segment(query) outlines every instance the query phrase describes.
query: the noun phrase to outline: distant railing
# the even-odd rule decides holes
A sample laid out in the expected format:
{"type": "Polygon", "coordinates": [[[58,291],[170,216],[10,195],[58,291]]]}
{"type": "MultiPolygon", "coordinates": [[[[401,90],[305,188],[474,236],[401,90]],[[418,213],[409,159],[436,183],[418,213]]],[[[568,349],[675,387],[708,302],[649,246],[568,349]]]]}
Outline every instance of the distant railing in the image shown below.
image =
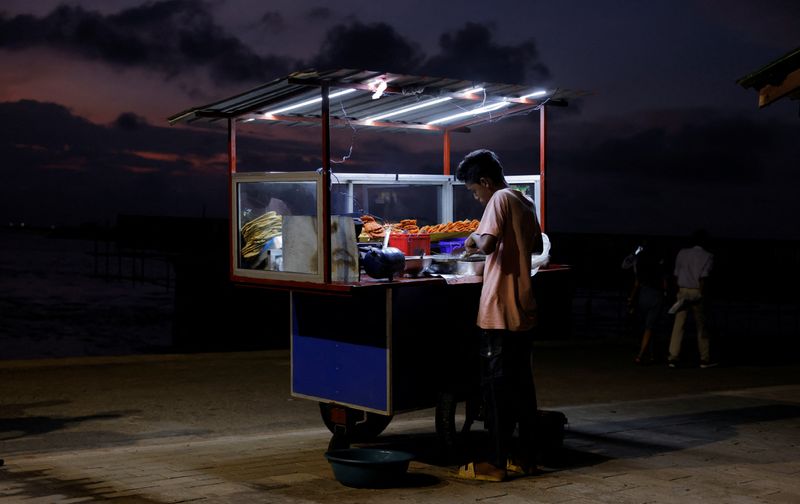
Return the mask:
{"type": "Polygon", "coordinates": [[[183,258],[196,256],[201,257],[210,251],[227,250],[227,221],[223,219],[189,218],[157,216],[118,215],[116,227],[101,230],[95,234],[93,248],[90,254],[94,260],[93,272],[95,276],[109,280],[128,281],[133,285],[144,283],[162,286],[169,290],[175,288],[176,276],[176,263],[183,258]]]}
{"type": "Polygon", "coordinates": [[[129,282],[133,285],[142,284],[150,284],[162,286],[167,290],[173,289],[175,280],[174,264],[172,254],[160,251],[137,247],[120,245],[116,240],[107,238],[94,238],[92,251],[88,253],[93,257],[93,276],[107,280],[122,281],[129,282]]]}

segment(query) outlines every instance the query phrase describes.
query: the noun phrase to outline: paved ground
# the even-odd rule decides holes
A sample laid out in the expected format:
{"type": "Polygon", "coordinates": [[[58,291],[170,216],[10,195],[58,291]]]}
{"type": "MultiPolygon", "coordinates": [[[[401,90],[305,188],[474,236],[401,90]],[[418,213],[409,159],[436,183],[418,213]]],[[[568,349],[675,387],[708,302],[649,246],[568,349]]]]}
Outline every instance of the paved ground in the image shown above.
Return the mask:
{"type": "Polygon", "coordinates": [[[336,482],[323,455],[330,435],[322,426],[316,404],[288,397],[288,354],[284,351],[200,355],[107,357],[0,362],[0,452],[7,463],[0,471],[0,502],[51,503],[106,501],[132,503],[202,502],[215,503],[434,502],[657,503],[666,502],[800,503],[800,365],[769,365],[670,370],[663,366],[636,367],[630,364],[630,349],[598,345],[539,347],[537,377],[542,408],[562,410],[570,420],[562,456],[538,475],[499,484],[465,482],[453,478],[453,467],[441,464],[432,449],[433,413],[429,410],[398,415],[378,442],[416,454],[407,478],[395,488],[380,490],[351,489],[336,482]]]}

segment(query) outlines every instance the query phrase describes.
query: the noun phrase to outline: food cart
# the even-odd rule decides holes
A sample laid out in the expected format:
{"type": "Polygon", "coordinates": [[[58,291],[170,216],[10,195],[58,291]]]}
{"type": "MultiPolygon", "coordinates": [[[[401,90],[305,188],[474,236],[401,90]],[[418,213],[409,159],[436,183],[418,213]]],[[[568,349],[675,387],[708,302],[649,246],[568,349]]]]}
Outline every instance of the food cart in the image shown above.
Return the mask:
{"type": "MultiPolygon", "coordinates": [[[[475,389],[473,331],[482,278],[477,275],[395,277],[390,279],[370,278],[360,270],[354,215],[380,215],[392,223],[409,217],[428,225],[479,218],[482,210],[451,173],[450,135],[469,132],[472,127],[507,117],[539,111],[539,165],[528,175],[506,177],[511,185],[523,189],[533,198],[542,228],[546,230],[546,111],[549,106],[562,106],[579,92],[358,70],[300,71],[224,100],[184,111],[169,118],[169,122],[227,121],[230,210],[230,277],[238,283],[290,292],[291,395],[319,402],[324,422],[334,434],[331,444],[340,445],[378,435],[396,413],[436,406],[436,430],[445,445],[452,445],[455,434],[455,403],[475,389]],[[442,135],[442,174],[334,173],[331,168],[330,127],[360,128],[442,135]],[[297,172],[237,172],[237,126],[249,123],[320,127],[321,168],[297,172]]],[[[533,281],[556,284],[570,268],[551,264],[539,270],[533,281]]],[[[438,237],[429,234],[434,249],[438,237]]]]}

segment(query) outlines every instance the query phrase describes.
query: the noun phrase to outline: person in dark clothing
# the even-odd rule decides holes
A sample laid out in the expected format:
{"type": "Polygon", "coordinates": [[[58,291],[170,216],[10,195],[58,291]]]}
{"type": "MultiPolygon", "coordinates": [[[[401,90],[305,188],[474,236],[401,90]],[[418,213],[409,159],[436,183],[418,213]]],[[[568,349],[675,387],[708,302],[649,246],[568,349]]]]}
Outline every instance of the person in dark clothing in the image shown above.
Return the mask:
{"type": "Polygon", "coordinates": [[[628,302],[628,307],[638,315],[637,319],[644,325],[639,351],[634,360],[637,364],[647,363],[653,360],[652,340],[653,332],[663,310],[667,286],[667,277],[663,258],[656,251],[652,246],[641,247],[635,258],[634,267],[634,284],[628,302]]]}

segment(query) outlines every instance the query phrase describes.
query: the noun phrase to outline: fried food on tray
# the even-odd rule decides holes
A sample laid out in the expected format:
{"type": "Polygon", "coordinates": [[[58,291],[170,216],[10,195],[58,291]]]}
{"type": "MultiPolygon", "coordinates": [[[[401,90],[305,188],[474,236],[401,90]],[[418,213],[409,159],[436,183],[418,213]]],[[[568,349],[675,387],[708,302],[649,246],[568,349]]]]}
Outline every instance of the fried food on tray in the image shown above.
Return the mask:
{"type": "Polygon", "coordinates": [[[363,223],[363,227],[361,233],[358,238],[361,240],[368,240],[383,239],[385,236],[385,228],[374,219],[374,217],[367,215],[360,216],[360,218],[363,223]]]}
{"type": "Polygon", "coordinates": [[[362,232],[358,239],[373,239],[385,237],[385,230],[387,229],[392,233],[405,233],[409,234],[430,233],[466,233],[476,231],[480,221],[476,219],[469,219],[419,227],[416,219],[403,219],[396,223],[383,226],[377,223],[373,217],[365,214],[361,219],[364,224],[362,232]]]}
{"type": "Polygon", "coordinates": [[[424,226],[418,231],[425,233],[457,233],[472,232],[478,229],[479,220],[475,219],[472,220],[466,219],[462,221],[456,221],[445,223],[428,226],[424,226]]]}
{"type": "Polygon", "coordinates": [[[394,233],[404,233],[415,234],[419,233],[419,228],[417,225],[417,219],[403,219],[398,223],[392,225],[391,230],[394,233]]]}

